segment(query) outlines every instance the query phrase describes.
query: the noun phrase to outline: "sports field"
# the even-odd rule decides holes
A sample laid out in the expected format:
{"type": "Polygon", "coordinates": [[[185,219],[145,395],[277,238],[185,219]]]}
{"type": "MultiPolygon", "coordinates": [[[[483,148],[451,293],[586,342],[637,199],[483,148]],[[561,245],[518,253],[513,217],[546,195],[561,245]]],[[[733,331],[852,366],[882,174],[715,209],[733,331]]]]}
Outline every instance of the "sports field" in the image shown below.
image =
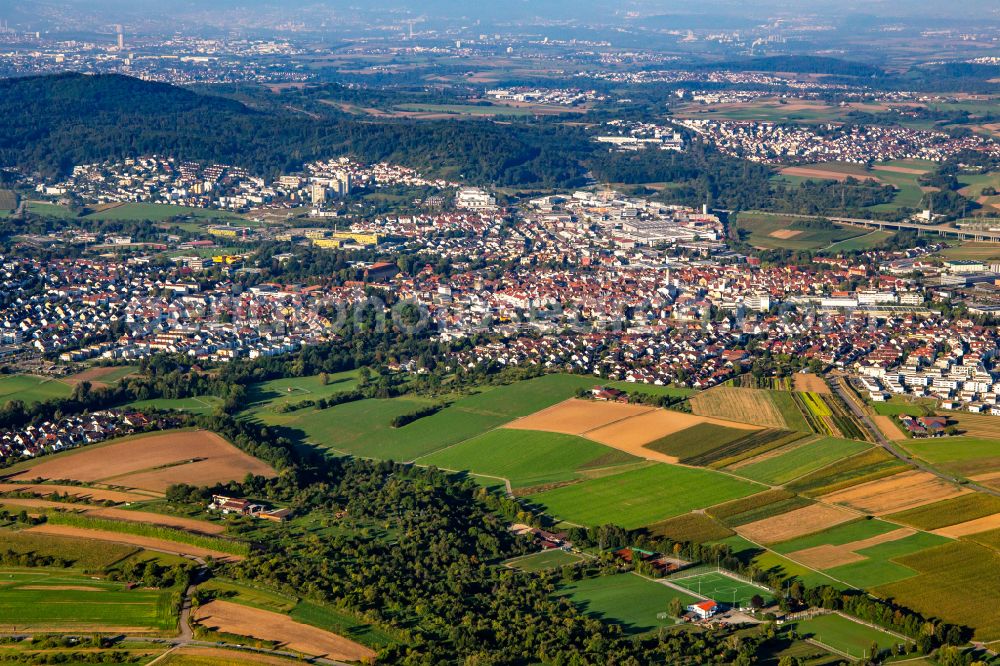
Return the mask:
{"type": "Polygon", "coordinates": [[[621,625],[626,634],[639,634],[661,627],[673,627],[676,619],[666,615],[671,600],[678,597],[684,607],[701,600],[673,588],[629,573],[584,579],[563,585],[555,594],[567,597],[588,615],[621,625]]]}
{"type": "Polygon", "coordinates": [[[527,572],[537,572],[559,568],[566,565],[571,565],[583,560],[580,556],[562,550],[552,549],[513,559],[504,562],[504,566],[527,572]]]}
{"type": "Polygon", "coordinates": [[[749,607],[751,598],[755,595],[761,596],[767,604],[773,601],[774,595],[767,589],[738,579],[720,572],[706,572],[686,576],[682,573],[677,576],[669,578],[670,582],[685,588],[701,596],[707,597],[720,603],[743,608],[749,607]]]}
{"type": "Polygon", "coordinates": [[[476,473],[508,479],[513,487],[529,487],[579,478],[583,471],[641,462],[641,459],[583,438],[565,434],[507,429],[497,429],[418,459],[417,463],[457,471],[466,470],[476,473]]]}
{"type": "Polygon", "coordinates": [[[833,613],[795,622],[795,629],[803,636],[829,646],[854,658],[861,658],[870,650],[873,643],[877,643],[880,649],[887,650],[898,644],[907,643],[911,641],[902,639],[882,630],[859,623],[838,614],[833,613]]]}
{"type": "Polygon", "coordinates": [[[150,409],[182,411],[206,415],[214,413],[223,403],[223,399],[210,395],[204,395],[194,397],[173,399],[163,398],[132,402],[129,407],[139,410],[150,409]]]}
{"type": "Polygon", "coordinates": [[[0,632],[36,630],[55,631],[143,631],[172,630],[176,625],[176,616],[171,602],[172,590],[126,590],[124,584],[68,572],[37,569],[0,568],[0,581],[3,591],[0,595],[0,632]]]}
{"type": "Polygon", "coordinates": [[[713,471],[662,464],[653,464],[643,468],[579,482],[530,496],[529,500],[560,519],[582,525],[597,525],[613,523],[630,530],[714,504],[748,495],[763,489],[757,484],[736,479],[713,471]]]}
{"type": "Polygon", "coordinates": [[[68,397],[72,392],[72,388],[66,384],[54,379],[46,377],[38,377],[30,375],[0,375],[0,404],[15,400],[20,400],[27,404],[30,404],[54,398],[68,397]]]}

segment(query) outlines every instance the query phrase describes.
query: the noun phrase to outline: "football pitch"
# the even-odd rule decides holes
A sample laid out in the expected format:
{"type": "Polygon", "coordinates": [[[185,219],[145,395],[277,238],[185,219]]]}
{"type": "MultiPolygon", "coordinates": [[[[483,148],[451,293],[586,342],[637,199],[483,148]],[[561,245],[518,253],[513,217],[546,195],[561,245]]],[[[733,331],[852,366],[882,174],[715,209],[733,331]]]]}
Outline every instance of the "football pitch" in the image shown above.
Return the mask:
{"type": "Polygon", "coordinates": [[[682,574],[678,577],[670,577],[669,581],[673,584],[684,588],[722,604],[744,608],[749,606],[751,598],[755,595],[759,595],[768,603],[774,600],[773,594],[766,589],[737,579],[722,573],[713,571],[686,576],[682,574]]]}

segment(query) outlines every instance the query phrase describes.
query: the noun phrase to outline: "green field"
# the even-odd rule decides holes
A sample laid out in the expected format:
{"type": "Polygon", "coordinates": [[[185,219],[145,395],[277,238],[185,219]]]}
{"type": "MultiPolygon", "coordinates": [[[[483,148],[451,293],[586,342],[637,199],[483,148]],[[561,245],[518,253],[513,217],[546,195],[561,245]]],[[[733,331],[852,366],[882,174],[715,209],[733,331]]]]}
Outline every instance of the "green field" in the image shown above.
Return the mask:
{"type": "MultiPolygon", "coordinates": [[[[329,397],[335,394],[354,390],[357,386],[358,371],[348,371],[327,375],[327,384],[323,383],[321,375],[303,377],[285,378],[252,384],[248,388],[248,393],[245,411],[255,415],[266,410],[273,412],[278,405],[293,404],[306,400],[316,400],[329,397]]],[[[275,416],[271,420],[277,420],[275,416]]]]}
{"type": "Polygon", "coordinates": [[[814,587],[822,585],[827,585],[837,588],[844,588],[845,586],[832,578],[812,569],[805,567],[774,552],[767,550],[753,557],[752,563],[768,574],[778,574],[787,580],[796,579],[808,587],[814,587]]]}
{"type": "Polygon", "coordinates": [[[505,566],[527,572],[539,572],[559,568],[566,565],[571,565],[581,561],[582,557],[562,550],[552,549],[505,561],[505,566]]]}
{"type": "Polygon", "coordinates": [[[674,584],[683,587],[699,595],[707,597],[720,603],[742,608],[749,607],[751,598],[755,595],[760,595],[768,604],[774,601],[774,595],[768,590],[721,573],[715,572],[708,572],[685,576],[682,571],[678,576],[671,576],[670,581],[674,584]]]}
{"type": "Polygon", "coordinates": [[[436,400],[409,396],[391,399],[369,399],[340,405],[323,410],[309,408],[286,414],[275,414],[262,410],[253,416],[266,423],[283,425],[302,430],[309,442],[337,453],[406,461],[421,457],[482,434],[521,416],[530,414],[574,396],[578,389],[594,387],[594,378],[571,375],[546,375],[538,378],[500,386],[484,386],[479,393],[459,398],[436,414],[420,419],[400,428],[390,427],[393,418],[436,403],[436,400]]]}
{"type": "Polygon", "coordinates": [[[873,587],[906,579],[916,575],[916,571],[897,562],[898,558],[950,542],[947,538],[924,532],[918,532],[904,538],[855,551],[868,559],[854,563],[826,569],[825,573],[844,581],[860,589],[869,589],[873,587]]]}
{"type": "Polygon", "coordinates": [[[151,409],[184,411],[198,414],[211,414],[223,404],[222,399],[212,395],[206,395],[187,398],[168,399],[163,398],[132,402],[128,406],[138,410],[151,409]]]}
{"type": "Polygon", "coordinates": [[[770,547],[778,553],[786,554],[796,551],[824,545],[841,545],[887,533],[899,529],[899,526],[888,522],[875,519],[859,519],[832,527],[823,531],[776,544],[770,547]]]}
{"type": "Polygon", "coordinates": [[[1000,639],[1000,582],[1000,554],[981,545],[962,541],[954,542],[901,557],[899,563],[920,572],[917,576],[874,588],[873,592],[884,597],[891,597],[900,604],[931,617],[938,617],[948,622],[966,625],[975,628],[975,640],[992,641],[1000,639]]]}
{"type": "Polygon", "coordinates": [[[737,227],[748,243],[753,246],[768,249],[809,250],[820,250],[837,243],[850,239],[868,235],[870,231],[860,228],[835,224],[833,229],[798,229],[795,224],[800,218],[760,213],[740,213],[737,220],[737,227]],[[799,233],[790,238],[778,238],[770,234],[786,229],[798,230],[799,233]]]}
{"type": "Polygon", "coordinates": [[[556,594],[568,598],[588,615],[621,625],[627,634],[640,634],[663,626],[670,627],[675,625],[675,617],[657,618],[658,614],[667,612],[671,599],[676,598],[680,599],[684,607],[697,602],[697,598],[662,584],[651,581],[636,575],[626,573],[580,580],[561,586],[556,594]]]}
{"type": "Polygon", "coordinates": [[[641,462],[639,458],[580,437],[549,432],[497,429],[415,460],[420,465],[432,465],[445,469],[460,471],[468,470],[474,473],[508,479],[513,487],[530,487],[580,478],[581,472],[588,468],[594,469],[641,462]]]}
{"type": "Polygon", "coordinates": [[[126,629],[171,630],[176,627],[177,619],[171,599],[175,590],[150,590],[142,589],[126,590],[126,585],[69,572],[38,569],[0,569],[0,583],[4,586],[0,597],[0,618],[22,631],[28,629],[62,631],[112,631],[126,629]]]}
{"type": "Polygon", "coordinates": [[[5,551],[10,550],[17,553],[33,553],[37,555],[61,558],[68,561],[76,568],[88,571],[97,571],[105,569],[137,552],[139,548],[114,543],[66,537],[56,537],[21,531],[4,530],[0,530],[0,550],[5,551]]]}
{"type": "Polygon", "coordinates": [[[678,458],[682,462],[688,462],[692,459],[698,458],[711,451],[744,438],[749,434],[747,430],[723,426],[711,423],[700,423],[645,445],[646,448],[678,458]]]}
{"type": "Polygon", "coordinates": [[[929,504],[905,511],[887,516],[888,519],[925,530],[933,530],[952,525],[977,519],[1000,512],[1000,497],[979,493],[974,493],[929,504]]]}
{"type": "Polygon", "coordinates": [[[732,472],[750,479],[774,485],[783,484],[844,458],[853,455],[870,448],[870,443],[828,437],[799,446],[793,445],[787,452],[767,458],[759,462],[739,467],[732,472]]]}
{"type": "Polygon", "coordinates": [[[675,541],[699,543],[703,543],[723,539],[733,534],[731,530],[704,513],[691,513],[681,515],[671,519],[647,526],[648,533],[656,536],[667,537],[675,541]]]}
{"type": "Polygon", "coordinates": [[[826,247],[822,252],[826,254],[834,254],[840,252],[848,252],[868,250],[882,246],[888,240],[894,236],[894,232],[879,230],[874,230],[863,235],[836,242],[826,247]]]}
{"type": "Polygon", "coordinates": [[[30,404],[56,398],[68,397],[72,393],[72,389],[66,384],[54,379],[29,375],[0,375],[0,404],[15,400],[20,400],[26,404],[30,404]]]}
{"type": "Polygon", "coordinates": [[[907,465],[881,448],[872,448],[834,463],[798,478],[788,484],[789,489],[798,492],[803,492],[809,495],[817,496],[856,484],[890,475],[902,470],[907,465]]]}
{"type": "Polygon", "coordinates": [[[43,217],[61,219],[75,219],[79,216],[73,210],[67,207],[49,203],[39,202],[27,203],[27,209],[29,213],[43,217]]]}
{"type": "Polygon", "coordinates": [[[799,496],[783,489],[772,489],[751,496],[709,507],[707,513],[715,517],[729,527],[734,527],[777,515],[812,504],[812,500],[799,496]]]}
{"type": "Polygon", "coordinates": [[[848,654],[855,658],[861,658],[876,642],[881,650],[887,650],[898,644],[910,642],[882,630],[865,625],[838,614],[827,614],[796,622],[794,626],[798,633],[804,637],[811,638],[834,649],[848,654]]]}
{"type": "Polygon", "coordinates": [[[142,221],[147,220],[157,222],[180,216],[196,218],[206,220],[219,220],[242,221],[242,217],[229,211],[217,210],[167,204],[145,203],[126,203],[103,211],[95,212],[85,215],[83,219],[119,221],[142,221]]]}
{"type": "Polygon", "coordinates": [[[965,437],[944,437],[908,440],[903,444],[909,452],[927,462],[934,464],[956,462],[963,462],[1000,457],[1000,440],[965,437]]]}
{"type": "Polygon", "coordinates": [[[748,495],[762,488],[756,484],[743,481],[712,471],[664,464],[656,464],[647,467],[580,482],[530,496],[529,499],[549,513],[563,520],[582,525],[597,525],[613,523],[629,529],[633,529],[724,501],[748,495]]]}

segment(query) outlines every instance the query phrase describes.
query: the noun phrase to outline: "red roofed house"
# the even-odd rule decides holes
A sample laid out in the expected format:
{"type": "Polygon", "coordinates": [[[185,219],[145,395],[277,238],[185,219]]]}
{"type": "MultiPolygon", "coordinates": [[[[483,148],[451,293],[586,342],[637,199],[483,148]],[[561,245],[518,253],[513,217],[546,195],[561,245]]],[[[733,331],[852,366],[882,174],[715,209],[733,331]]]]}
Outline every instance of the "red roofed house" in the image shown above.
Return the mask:
{"type": "Polygon", "coordinates": [[[715,615],[718,609],[718,605],[715,601],[707,600],[695,604],[689,605],[687,610],[696,614],[701,619],[706,619],[715,615]]]}

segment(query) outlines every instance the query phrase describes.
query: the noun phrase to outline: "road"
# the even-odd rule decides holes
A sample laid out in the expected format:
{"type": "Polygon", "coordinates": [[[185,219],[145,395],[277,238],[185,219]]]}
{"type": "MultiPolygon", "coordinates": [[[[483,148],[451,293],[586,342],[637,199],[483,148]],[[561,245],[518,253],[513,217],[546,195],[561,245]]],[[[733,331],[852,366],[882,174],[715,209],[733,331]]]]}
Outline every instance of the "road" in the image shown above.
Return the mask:
{"type": "MultiPolygon", "coordinates": [[[[832,222],[875,229],[887,229],[906,230],[936,233],[943,236],[952,236],[962,240],[992,241],[996,242],[1000,241],[1000,232],[985,230],[965,230],[952,227],[947,224],[925,224],[903,221],[897,222],[860,218],[824,216],[832,222]]],[[[776,213],[765,211],[746,211],[757,214],[778,215],[785,217],[808,219],[815,219],[820,216],[788,213],[776,213]]]]}
{"type": "Polygon", "coordinates": [[[842,382],[847,381],[845,377],[829,377],[829,383],[834,391],[848,407],[871,435],[876,443],[898,459],[920,470],[934,475],[948,482],[962,485],[984,493],[1000,497],[1000,491],[985,487],[973,482],[951,476],[921,461],[914,458],[886,438],[882,432],[876,425],[862,406],[858,404],[856,396],[849,390],[844,387],[842,382]]]}

